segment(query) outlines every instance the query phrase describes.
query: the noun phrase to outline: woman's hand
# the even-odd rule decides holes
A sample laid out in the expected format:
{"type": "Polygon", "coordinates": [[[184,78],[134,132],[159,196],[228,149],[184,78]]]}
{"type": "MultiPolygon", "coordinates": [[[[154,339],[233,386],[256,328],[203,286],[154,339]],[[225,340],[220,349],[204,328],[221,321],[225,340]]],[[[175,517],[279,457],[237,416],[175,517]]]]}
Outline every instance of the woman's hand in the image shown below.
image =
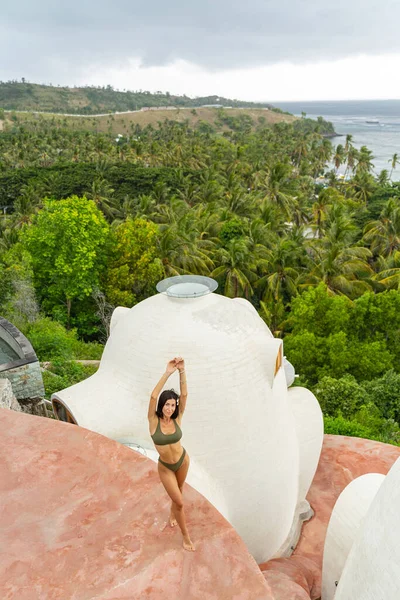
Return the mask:
{"type": "Polygon", "coordinates": [[[166,372],[169,376],[170,375],[175,372],[177,368],[176,363],[176,359],[174,358],[167,363],[166,372]]]}
{"type": "Polygon", "coordinates": [[[175,357],[175,363],[176,367],[179,371],[183,371],[185,369],[185,365],[184,360],[182,357],[175,357]]]}

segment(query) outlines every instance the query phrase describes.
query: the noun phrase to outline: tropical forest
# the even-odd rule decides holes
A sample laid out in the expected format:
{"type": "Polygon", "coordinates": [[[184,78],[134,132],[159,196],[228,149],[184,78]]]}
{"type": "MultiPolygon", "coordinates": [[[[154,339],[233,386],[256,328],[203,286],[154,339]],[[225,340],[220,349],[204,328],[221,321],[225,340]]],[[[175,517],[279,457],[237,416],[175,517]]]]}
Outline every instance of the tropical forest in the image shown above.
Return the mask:
{"type": "MultiPolygon", "coordinates": [[[[326,432],[354,436],[400,445],[400,183],[392,178],[399,156],[388,157],[388,169],[376,173],[372,153],[367,147],[355,148],[351,135],[336,137],[331,124],[321,119],[297,118],[270,107],[232,105],[228,107],[197,107],[195,102],[167,111],[139,111],[133,115],[69,116],[22,112],[23,106],[4,99],[0,119],[0,314],[14,323],[29,338],[41,361],[52,363],[44,378],[47,395],[88,376],[96,367],[75,361],[101,358],[113,309],[118,306],[130,307],[156,293],[155,284],[164,278],[184,274],[206,275],[218,281],[217,293],[249,300],[276,337],[284,338],[284,353],[299,375],[295,382],[312,390],[322,406],[326,432]]],[[[164,96],[158,99],[158,107],[167,104],[164,96]]]]}

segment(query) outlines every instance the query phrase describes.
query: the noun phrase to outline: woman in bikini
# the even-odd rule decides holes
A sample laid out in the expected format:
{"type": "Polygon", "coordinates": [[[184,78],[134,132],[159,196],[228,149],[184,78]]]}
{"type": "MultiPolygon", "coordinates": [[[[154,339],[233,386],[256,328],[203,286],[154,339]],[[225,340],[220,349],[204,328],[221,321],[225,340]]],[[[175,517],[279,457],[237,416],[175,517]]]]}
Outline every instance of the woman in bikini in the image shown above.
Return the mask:
{"type": "Polygon", "coordinates": [[[189,457],[180,442],[182,432],[180,427],[187,400],[187,389],[184,360],[180,357],[176,357],[168,362],[166,370],[152,392],[149,405],[148,416],[150,433],[159,455],[158,470],[161,481],[172,502],[170,517],[170,526],[178,524],[183,536],[183,547],[190,552],[195,550],[187,529],[184,510],[182,490],[187,474],[190,462],[189,457]],[[180,376],[180,396],[173,390],[165,390],[160,394],[167,380],[178,369],[180,376]]]}

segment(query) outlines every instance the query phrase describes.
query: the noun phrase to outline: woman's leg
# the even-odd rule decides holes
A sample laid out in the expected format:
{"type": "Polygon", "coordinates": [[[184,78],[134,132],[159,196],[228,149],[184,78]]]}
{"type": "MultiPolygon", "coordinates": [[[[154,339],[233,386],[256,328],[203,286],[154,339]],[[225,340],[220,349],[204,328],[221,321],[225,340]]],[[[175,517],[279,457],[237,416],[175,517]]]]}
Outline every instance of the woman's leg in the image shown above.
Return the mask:
{"type": "Polygon", "coordinates": [[[194,551],[194,546],[190,539],[190,537],[187,529],[184,511],[182,494],[177,481],[176,474],[159,463],[158,464],[158,470],[161,482],[171,499],[173,504],[173,510],[178,524],[183,536],[183,547],[189,551],[194,551]]]}
{"type": "MultiPolygon", "coordinates": [[[[188,454],[186,453],[184,460],[181,466],[175,474],[177,480],[178,486],[183,495],[183,485],[186,479],[189,467],[190,461],[188,454]]],[[[171,503],[170,520],[170,525],[173,527],[177,525],[177,521],[174,514],[173,503],[171,503]]]]}

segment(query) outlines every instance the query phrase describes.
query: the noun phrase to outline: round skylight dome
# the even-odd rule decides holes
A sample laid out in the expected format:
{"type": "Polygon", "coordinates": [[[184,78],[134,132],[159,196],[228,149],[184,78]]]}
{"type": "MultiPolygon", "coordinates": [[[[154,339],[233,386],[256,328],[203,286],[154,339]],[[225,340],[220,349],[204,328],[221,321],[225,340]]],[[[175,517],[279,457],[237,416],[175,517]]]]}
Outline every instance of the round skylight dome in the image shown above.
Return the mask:
{"type": "Polygon", "coordinates": [[[178,276],[167,278],[159,282],[156,287],[157,291],[172,297],[183,298],[191,298],[200,297],[211,293],[217,289],[218,283],[213,279],[205,276],[189,275],[181,275],[183,276],[178,276]]]}

